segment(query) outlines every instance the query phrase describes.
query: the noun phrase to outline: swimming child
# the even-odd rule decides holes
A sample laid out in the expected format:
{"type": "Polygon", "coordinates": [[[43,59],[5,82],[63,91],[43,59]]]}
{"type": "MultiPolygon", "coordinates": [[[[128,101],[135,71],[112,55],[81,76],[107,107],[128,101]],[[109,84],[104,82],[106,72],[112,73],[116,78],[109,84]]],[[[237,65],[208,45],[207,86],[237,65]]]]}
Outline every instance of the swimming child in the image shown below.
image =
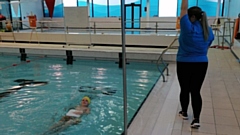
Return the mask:
{"type": "Polygon", "coordinates": [[[74,109],[70,109],[66,114],[66,115],[61,118],[59,122],[53,125],[48,132],[44,133],[46,134],[55,133],[61,131],[65,129],[71,125],[78,124],[81,120],[81,116],[85,115],[90,113],[90,108],[88,107],[91,101],[89,97],[87,96],[86,96],[82,98],[80,105],[76,106],[74,109]]]}

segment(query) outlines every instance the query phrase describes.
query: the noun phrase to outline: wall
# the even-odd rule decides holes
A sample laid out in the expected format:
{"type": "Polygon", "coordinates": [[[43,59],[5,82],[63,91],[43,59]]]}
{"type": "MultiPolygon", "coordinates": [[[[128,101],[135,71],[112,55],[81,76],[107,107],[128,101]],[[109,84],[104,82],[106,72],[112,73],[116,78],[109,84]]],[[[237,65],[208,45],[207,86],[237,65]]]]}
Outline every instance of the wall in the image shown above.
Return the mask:
{"type": "Polygon", "coordinates": [[[229,12],[228,10],[228,17],[235,18],[237,18],[239,13],[240,13],[240,0],[227,0],[225,1],[229,2],[229,7],[225,7],[228,8],[229,12]]]}
{"type": "Polygon", "coordinates": [[[43,17],[43,10],[42,1],[40,0],[30,1],[32,0],[21,0],[20,3],[21,12],[22,14],[23,28],[28,28],[25,25],[29,26],[28,20],[27,16],[31,14],[31,12],[37,16],[37,20],[41,20],[43,17]]]}

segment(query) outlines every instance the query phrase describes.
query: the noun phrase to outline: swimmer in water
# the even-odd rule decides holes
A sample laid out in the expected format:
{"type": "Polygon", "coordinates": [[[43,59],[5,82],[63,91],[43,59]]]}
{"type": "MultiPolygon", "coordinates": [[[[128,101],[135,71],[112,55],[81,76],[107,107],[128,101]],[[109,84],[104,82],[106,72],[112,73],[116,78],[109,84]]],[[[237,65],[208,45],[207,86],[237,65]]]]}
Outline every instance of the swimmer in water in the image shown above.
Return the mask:
{"type": "Polygon", "coordinates": [[[53,125],[48,132],[44,133],[47,134],[59,132],[63,130],[71,125],[78,124],[81,120],[81,116],[85,115],[90,113],[90,108],[88,107],[91,101],[89,97],[87,96],[86,96],[82,98],[80,105],[76,106],[74,109],[70,109],[66,114],[66,115],[61,118],[59,122],[53,125]]]}

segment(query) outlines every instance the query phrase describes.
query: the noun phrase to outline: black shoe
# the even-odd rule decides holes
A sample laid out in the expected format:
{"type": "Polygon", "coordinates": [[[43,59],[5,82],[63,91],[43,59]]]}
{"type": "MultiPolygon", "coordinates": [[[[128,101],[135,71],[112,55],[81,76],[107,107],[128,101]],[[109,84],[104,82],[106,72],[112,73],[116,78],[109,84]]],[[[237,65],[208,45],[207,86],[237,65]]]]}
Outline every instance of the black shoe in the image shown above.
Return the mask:
{"type": "Polygon", "coordinates": [[[200,126],[200,124],[199,119],[194,119],[191,124],[191,128],[196,128],[197,130],[200,126]]]}
{"type": "Polygon", "coordinates": [[[179,113],[179,117],[180,115],[183,119],[184,120],[188,120],[188,114],[186,112],[180,111],[179,113]]]}

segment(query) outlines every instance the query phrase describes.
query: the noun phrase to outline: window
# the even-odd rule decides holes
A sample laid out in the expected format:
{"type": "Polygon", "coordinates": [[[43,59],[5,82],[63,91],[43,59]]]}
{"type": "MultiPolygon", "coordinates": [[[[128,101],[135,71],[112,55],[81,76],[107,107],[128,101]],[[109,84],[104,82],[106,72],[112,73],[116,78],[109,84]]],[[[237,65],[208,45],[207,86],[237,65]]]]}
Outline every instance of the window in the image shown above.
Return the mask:
{"type": "Polygon", "coordinates": [[[75,0],[63,0],[63,3],[64,7],[77,7],[77,1],[75,0]]]}
{"type": "Polygon", "coordinates": [[[21,17],[20,12],[20,7],[19,3],[20,5],[19,1],[11,1],[11,13],[13,18],[16,18],[21,17]]]}
{"type": "MultiPolygon", "coordinates": [[[[218,0],[190,0],[189,3],[189,7],[196,6],[198,6],[202,8],[202,10],[206,12],[207,14],[207,16],[216,16],[216,13],[218,4],[218,0]]],[[[180,16],[181,6],[182,0],[178,0],[178,6],[177,15],[180,16]]],[[[222,0],[221,5],[220,11],[222,11],[222,5],[223,1],[222,0]]],[[[221,12],[218,14],[221,15],[221,12]]]]}
{"type": "Polygon", "coordinates": [[[87,0],[78,0],[77,2],[77,6],[87,6],[87,0]]]}
{"type": "Polygon", "coordinates": [[[93,6],[92,1],[94,0],[89,0],[90,4],[89,2],[89,16],[92,17],[94,16],[93,11],[93,6]]]}
{"type": "MultiPolygon", "coordinates": [[[[146,6],[146,1],[148,0],[141,0],[142,12],[141,10],[142,14],[141,13],[142,17],[146,17],[146,13],[145,9],[147,5],[146,6]]],[[[147,10],[149,10],[148,8],[147,10]]]]}
{"type": "MultiPolygon", "coordinates": [[[[150,0],[150,17],[158,17],[159,9],[159,0],[150,0]]],[[[168,1],[169,0],[167,0],[167,1],[168,1]]]]}
{"type": "MultiPolygon", "coordinates": [[[[54,8],[53,17],[63,17],[63,4],[62,0],[55,0],[55,4],[54,8]]],[[[46,4],[44,0],[44,17],[49,17],[49,12],[46,4]]]]}
{"type": "Polygon", "coordinates": [[[177,9],[177,0],[159,0],[159,17],[176,17],[177,9]]]}
{"type": "MultiPolygon", "coordinates": [[[[178,4],[177,9],[178,9],[177,12],[177,16],[180,16],[181,10],[181,8],[182,0],[178,0],[178,2],[177,6],[178,4]]],[[[196,6],[197,5],[197,1],[200,1],[198,0],[189,0],[189,7],[196,6]]]]}
{"type": "Polygon", "coordinates": [[[198,6],[202,8],[202,10],[206,12],[207,14],[207,16],[214,16],[218,15],[216,14],[218,3],[217,1],[209,0],[199,0],[198,2],[198,6]]]}
{"type": "MultiPolygon", "coordinates": [[[[149,12],[150,17],[157,17],[158,16],[159,8],[159,0],[149,0],[150,4],[149,5],[149,9],[146,10],[149,10],[150,14],[149,12]]],[[[147,0],[142,0],[141,3],[142,9],[141,13],[142,11],[142,17],[146,17],[146,13],[148,12],[145,11],[145,7],[147,7],[147,0]]]]}
{"type": "Polygon", "coordinates": [[[94,17],[108,17],[108,12],[107,14],[108,11],[107,7],[108,9],[108,1],[106,0],[93,0],[93,7],[94,17]]]}
{"type": "Polygon", "coordinates": [[[109,0],[109,17],[120,17],[121,15],[121,11],[120,0],[109,0]]]}
{"type": "Polygon", "coordinates": [[[1,10],[0,10],[2,15],[3,15],[8,19],[10,19],[9,8],[9,2],[5,1],[7,2],[3,1],[5,2],[1,2],[1,10]]]}

